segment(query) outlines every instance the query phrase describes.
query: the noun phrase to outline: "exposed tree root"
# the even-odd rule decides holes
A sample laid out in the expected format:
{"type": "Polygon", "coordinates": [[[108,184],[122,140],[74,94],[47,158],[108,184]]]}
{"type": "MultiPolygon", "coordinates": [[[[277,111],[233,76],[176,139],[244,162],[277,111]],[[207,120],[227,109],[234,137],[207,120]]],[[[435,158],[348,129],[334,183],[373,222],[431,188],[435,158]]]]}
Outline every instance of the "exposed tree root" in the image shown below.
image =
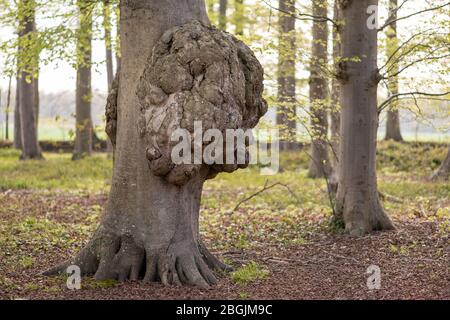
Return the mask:
{"type": "Polygon", "coordinates": [[[74,258],[44,272],[48,276],[66,273],[67,266],[74,265],[79,266],[83,276],[93,275],[96,280],[114,279],[120,281],[133,280],[131,281],[142,280],[146,283],[153,282],[160,282],[166,285],[179,285],[186,284],[205,288],[218,282],[212,270],[219,271],[231,271],[232,268],[219,261],[216,257],[211,254],[201,242],[198,246],[194,241],[175,242],[165,245],[149,246],[145,248],[136,243],[130,235],[117,236],[109,234],[102,234],[101,236],[97,236],[74,258]]]}

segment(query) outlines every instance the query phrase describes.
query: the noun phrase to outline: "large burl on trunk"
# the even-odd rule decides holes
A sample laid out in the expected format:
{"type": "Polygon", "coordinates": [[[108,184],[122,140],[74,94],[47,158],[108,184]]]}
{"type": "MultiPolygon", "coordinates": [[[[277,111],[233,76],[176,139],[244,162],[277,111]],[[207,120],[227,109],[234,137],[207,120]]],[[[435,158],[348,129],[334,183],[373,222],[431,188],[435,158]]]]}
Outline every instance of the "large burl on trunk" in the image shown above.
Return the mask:
{"type": "Polygon", "coordinates": [[[223,270],[228,268],[212,255],[200,241],[198,221],[202,188],[206,179],[214,177],[218,172],[235,170],[239,165],[173,164],[170,155],[176,142],[171,142],[171,133],[180,128],[193,132],[194,121],[202,121],[203,129],[214,128],[223,132],[230,128],[253,128],[268,107],[262,98],[263,84],[263,70],[250,49],[232,36],[209,26],[203,0],[167,1],[121,1],[121,32],[122,64],[107,105],[108,133],[115,145],[115,160],[112,186],[105,214],[98,229],[92,239],[76,257],[49,271],[48,274],[64,271],[67,265],[79,265],[84,275],[94,274],[96,279],[160,281],[166,284],[185,284],[208,286],[217,282],[212,269],[223,270]]]}

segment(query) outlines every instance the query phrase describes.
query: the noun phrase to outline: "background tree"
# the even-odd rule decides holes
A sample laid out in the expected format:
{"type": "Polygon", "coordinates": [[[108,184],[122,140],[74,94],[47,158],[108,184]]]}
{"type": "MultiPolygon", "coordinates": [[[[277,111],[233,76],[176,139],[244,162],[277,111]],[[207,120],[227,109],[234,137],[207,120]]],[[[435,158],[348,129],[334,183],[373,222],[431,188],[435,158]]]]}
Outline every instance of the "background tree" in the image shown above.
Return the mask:
{"type": "MultiPolygon", "coordinates": [[[[389,0],[389,25],[386,29],[387,43],[387,56],[390,57],[398,50],[399,43],[397,35],[397,15],[398,5],[397,0],[389,0]]],[[[398,101],[391,102],[391,104],[387,112],[386,125],[386,131],[385,138],[386,140],[403,141],[400,128],[400,119],[398,105],[399,107],[398,101]]],[[[397,62],[389,69],[388,76],[388,85],[389,95],[397,95],[399,92],[399,84],[398,75],[399,67],[397,62]]]]}
{"type": "Polygon", "coordinates": [[[20,80],[17,74],[16,81],[16,93],[15,98],[14,119],[14,139],[13,144],[14,148],[18,149],[22,149],[22,138],[20,122],[20,80]]]}
{"type": "Polygon", "coordinates": [[[79,0],[77,4],[79,8],[79,27],[77,43],[77,68],[76,91],[76,130],[75,145],[73,155],[74,160],[79,159],[87,155],[91,155],[92,151],[92,147],[93,129],[91,111],[91,104],[92,92],[91,87],[92,43],[92,4],[83,0],[79,0]]]}
{"type": "Polygon", "coordinates": [[[5,108],[5,139],[8,140],[9,140],[9,116],[11,108],[11,94],[12,78],[12,74],[10,74],[9,77],[8,83],[7,96],[5,108]]]}
{"type": "Polygon", "coordinates": [[[312,12],[313,17],[318,17],[313,20],[312,35],[312,48],[310,68],[309,93],[310,103],[311,125],[311,159],[309,171],[309,176],[317,178],[330,175],[330,165],[328,153],[328,117],[327,106],[329,102],[329,92],[327,76],[322,69],[327,67],[328,61],[328,29],[326,17],[327,17],[327,1],[321,0],[312,0],[313,7],[312,12]]]}
{"type": "MultiPolygon", "coordinates": [[[[333,182],[337,183],[337,174],[338,162],[336,158],[338,153],[339,147],[340,116],[340,105],[339,101],[340,93],[340,88],[339,81],[334,75],[331,80],[331,105],[330,120],[331,142],[332,151],[331,153],[332,175],[331,175],[333,182]]],[[[341,26],[341,21],[339,0],[334,0],[333,9],[333,18],[334,22],[332,30],[332,45],[333,43],[332,53],[334,70],[335,72],[341,57],[341,41],[339,35],[339,29],[341,26]]]]}
{"type": "Polygon", "coordinates": [[[341,30],[342,52],[343,60],[340,64],[341,98],[341,121],[339,163],[339,182],[336,199],[335,211],[339,219],[343,219],[346,231],[353,235],[362,235],[373,230],[386,230],[395,228],[386,214],[380,202],[377,185],[376,164],[375,160],[376,154],[378,120],[377,99],[377,89],[378,83],[381,78],[377,66],[377,30],[376,25],[371,27],[368,21],[371,16],[366,12],[369,7],[378,5],[378,0],[342,1],[341,7],[344,23],[341,30]]]}
{"type": "Polygon", "coordinates": [[[19,55],[18,59],[19,63],[19,101],[22,150],[21,159],[42,159],[42,156],[38,141],[37,129],[38,107],[38,83],[36,80],[38,75],[39,53],[36,44],[35,8],[36,4],[33,0],[23,0],[19,2],[18,12],[19,18],[19,55]]]}
{"type": "Polygon", "coordinates": [[[278,108],[276,118],[276,122],[282,131],[282,140],[280,146],[280,150],[293,149],[294,145],[291,141],[296,136],[296,51],[295,12],[295,0],[279,0],[279,20],[278,24],[279,29],[278,42],[278,75],[277,79],[278,89],[278,108]]]}
{"type": "Polygon", "coordinates": [[[244,14],[245,10],[244,4],[244,0],[235,0],[235,10],[234,14],[235,34],[241,37],[244,33],[244,26],[245,18],[244,14]]]}
{"type": "Polygon", "coordinates": [[[219,5],[219,18],[218,27],[222,30],[226,30],[227,22],[227,15],[226,17],[227,11],[228,1],[226,0],[220,0],[219,5]]]}
{"type": "Polygon", "coordinates": [[[446,179],[448,180],[450,176],[450,147],[446,157],[439,167],[438,168],[431,176],[430,178],[431,180],[446,179]]]}
{"type": "Polygon", "coordinates": [[[199,239],[198,218],[203,182],[222,171],[231,172],[239,167],[234,164],[211,166],[204,164],[174,164],[171,159],[172,146],[169,142],[173,129],[181,127],[193,133],[194,120],[203,121],[204,127],[217,128],[222,132],[231,127],[252,128],[268,108],[261,96],[263,88],[263,70],[251,51],[244,44],[216,29],[210,29],[204,1],[194,0],[168,0],[163,2],[143,1],[137,5],[129,0],[121,2],[122,65],[108,100],[107,119],[110,124],[108,132],[116,147],[113,180],[105,215],[93,238],[75,259],[51,270],[47,274],[65,270],[67,264],[75,264],[81,267],[83,274],[95,274],[96,279],[137,279],[142,275],[144,281],[160,281],[164,283],[184,283],[205,287],[216,282],[211,268],[225,269],[224,265],[210,254],[199,239]],[[168,110],[160,124],[154,110],[168,110]],[[182,45],[176,50],[171,50],[172,45],[182,45]],[[236,118],[230,118],[228,114],[237,114],[236,118]]]}

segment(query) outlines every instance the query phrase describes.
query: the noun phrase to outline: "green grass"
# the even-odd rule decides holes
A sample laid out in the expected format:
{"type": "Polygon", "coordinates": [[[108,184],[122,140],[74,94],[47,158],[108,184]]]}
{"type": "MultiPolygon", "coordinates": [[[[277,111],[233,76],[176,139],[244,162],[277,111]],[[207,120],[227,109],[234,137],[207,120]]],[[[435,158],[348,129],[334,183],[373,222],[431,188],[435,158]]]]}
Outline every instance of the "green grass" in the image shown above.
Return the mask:
{"type": "Polygon", "coordinates": [[[84,192],[105,190],[108,186],[110,179],[112,167],[112,160],[103,154],[97,154],[91,157],[77,161],[71,161],[71,154],[44,153],[44,161],[33,160],[29,161],[19,161],[20,152],[12,149],[0,149],[0,189],[34,189],[84,191],[84,192]]]}
{"type": "Polygon", "coordinates": [[[241,267],[232,273],[231,278],[233,282],[242,285],[247,285],[258,280],[262,280],[266,279],[269,275],[269,271],[265,269],[261,266],[255,262],[251,261],[251,262],[241,267]]]}

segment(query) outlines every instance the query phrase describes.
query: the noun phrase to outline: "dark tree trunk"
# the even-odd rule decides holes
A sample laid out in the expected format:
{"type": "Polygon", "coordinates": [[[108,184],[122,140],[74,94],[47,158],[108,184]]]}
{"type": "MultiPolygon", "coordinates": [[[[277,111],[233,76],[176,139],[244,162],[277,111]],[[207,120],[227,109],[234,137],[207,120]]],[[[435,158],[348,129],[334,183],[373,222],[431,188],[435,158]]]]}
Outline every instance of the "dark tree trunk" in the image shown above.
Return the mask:
{"type": "Polygon", "coordinates": [[[279,32],[278,55],[278,103],[279,103],[276,120],[281,132],[280,150],[289,150],[294,149],[294,141],[296,133],[296,90],[295,63],[296,54],[295,13],[295,0],[279,0],[279,32]]]}
{"type": "MultiPolygon", "coordinates": [[[[400,121],[398,105],[398,101],[394,100],[391,104],[387,112],[386,125],[386,131],[385,140],[403,141],[400,128],[400,121]]],[[[387,37],[387,56],[388,58],[395,53],[398,47],[397,24],[395,21],[397,18],[397,0],[389,0],[389,15],[393,21],[391,23],[387,29],[386,33],[387,37]]],[[[398,63],[394,63],[389,69],[388,76],[388,87],[390,95],[396,95],[399,91],[399,87],[398,76],[394,75],[399,71],[398,63]]]]}
{"type": "MultiPolygon", "coordinates": [[[[22,66],[20,73],[19,82],[20,92],[19,96],[20,102],[20,121],[22,145],[21,160],[32,159],[42,159],[42,156],[38,141],[37,130],[37,107],[38,105],[36,99],[38,94],[36,91],[38,88],[37,82],[33,75],[29,70],[33,70],[37,67],[35,59],[30,59],[30,65],[22,66]]],[[[29,37],[36,29],[35,23],[34,10],[32,9],[33,3],[25,0],[20,4],[23,11],[22,18],[20,25],[19,37],[23,40],[29,37]]],[[[19,51],[24,50],[28,49],[22,46],[27,42],[19,40],[19,51]]]]}
{"type": "MultiPolygon", "coordinates": [[[[329,176],[331,168],[328,153],[328,137],[327,139],[328,130],[327,105],[329,97],[328,83],[327,78],[322,69],[326,68],[328,59],[327,43],[328,41],[328,29],[326,20],[315,19],[313,22],[312,35],[313,36],[312,43],[311,61],[310,70],[309,90],[311,121],[311,159],[309,169],[309,176],[315,178],[329,176]]],[[[313,15],[317,17],[327,17],[327,5],[326,1],[318,0],[313,0],[313,15]]]]}
{"type": "Polygon", "coordinates": [[[220,0],[219,5],[219,20],[218,27],[222,30],[226,30],[227,20],[227,16],[226,16],[228,1],[226,0],[220,0]]]}
{"type": "MultiPolygon", "coordinates": [[[[179,95],[197,95],[196,90],[207,92],[232,92],[241,90],[239,105],[234,111],[247,110],[242,119],[260,110],[248,120],[252,128],[267,108],[261,97],[263,70],[257,68],[257,60],[246,51],[226,51],[231,45],[230,38],[213,28],[205,32],[206,27],[191,21],[196,19],[209,26],[204,0],[166,0],[162,1],[121,1],[121,34],[122,64],[109,98],[106,112],[108,133],[116,147],[112,187],[104,216],[99,228],[93,238],[75,259],[50,270],[47,274],[62,271],[69,264],[80,265],[83,274],[95,274],[95,279],[142,279],[146,281],[160,281],[165,284],[178,283],[207,286],[216,282],[210,268],[225,270],[226,266],[213,257],[200,242],[198,220],[202,188],[205,179],[213,176],[216,169],[202,164],[194,174],[187,166],[181,165],[173,166],[163,138],[167,134],[165,125],[154,124],[157,119],[146,121],[149,113],[169,104],[174,109],[164,114],[168,120],[178,116],[177,107],[183,107],[183,120],[177,120],[189,126],[193,125],[193,119],[184,99],[176,100],[179,95]],[[222,41],[216,43],[215,51],[205,52],[206,47],[202,47],[195,55],[181,56],[185,52],[192,54],[192,49],[187,50],[183,45],[175,52],[169,50],[170,46],[183,43],[170,32],[178,25],[189,30],[178,28],[177,35],[189,37],[192,42],[212,34],[222,34],[222,41]],[[185,68],[176,69],[182,58],[190,66],[189,75],[193,74],[207,85],[204,89],[191,85],[187,91],[172,91],[173,86],[182,83],[189,77],[185,68]],[[238,86],[211,91],[207,88],[213,83],[231,84],[229,77],[221,81],[223,67],[230,65],[230,71],[226,73],[245,82],[238,86]],[[163,61],[157,59],[162,52],[173,52],[171,58],[157,68],[150,63],[163,61]],[[235,54],[227,60],[215,54],[219,49],[235,54]],[[208,59],[214,59],[207,64],[209,72],[202,69],[208,59]],[[254,67],[259,71],[252,74],[254,67]],[[153,48],[153,57],[149,59],[153,48]],[[250,96],[254,92],[258,97],[250,96]]],[[[194,105],[201,120],[208,111],[207,101],[194,105]]],[[[236,107],[234,102],[221,104],[222,108],[236,107]]],[[[243,48],[243,43],[233,42],[243,48]]],[[[213,43],[210,38],[205,44],[213,43]]],[[[191,43],[187,48],[196,47],[191,43]]]]}
{"type": "Polygon", "coordinates": [[[13,144],[15,149],[22,149],[22,136],[21,131],[20,110],[20,80],[18,76],[17,75],[16,86],[15,106],[14,115],[14,142],[13,144]]]}
{"type": "Polygon", "coordinates": [[[5,139],[8,140],[9,140],[9,116],[10,110],[11,94],[12,76],[12,75],[9,76],[8,87],[7,96],[5,112],[5,139]]]}
{"type": "Polygon", "coordinates": [[[438,169],[431,175],[430,179],[433,180],[437,180],[441,179],[444,180],[448,180],[450,177],[450,147],[446,157],[438,169]]]}
{"type": "Polygon", "coordinates": [[[340,63],[341,97],[341,120],[339,164],[339,182],[336,200],[336,213],[338,218],[342,218],[347,232],[353,235],[361,235],[376,230],[386,230],[395,228],[386,214],[380,202],[377,185],[376,166],[376,151],[378,122],[377,101],[377,87],[380,77],[377,66],[377,32],[376,28],[369,29],[367,25],[368,13],[366,13],[369,6],[378,5],[378,0],[346,1],[341,8],[345,23],[342,27],[341,35],[343,55],[344,59],[358,57],[360,61],[348,61],[340,63]]]}
{"type": "Polygon", "coordinates": [[[88,4],[83,1],[79,1],[80,28],[79,30],[77,48],[78,59],[77,66],[76,93],[76,130],[75,145],[73,155],[74,160],[79,159],[92,154],[93,136],[93,126],[91,114],[91,102],[92,98],[91,81],[91,65],[92,19],[92,14],[88,4]]]}

